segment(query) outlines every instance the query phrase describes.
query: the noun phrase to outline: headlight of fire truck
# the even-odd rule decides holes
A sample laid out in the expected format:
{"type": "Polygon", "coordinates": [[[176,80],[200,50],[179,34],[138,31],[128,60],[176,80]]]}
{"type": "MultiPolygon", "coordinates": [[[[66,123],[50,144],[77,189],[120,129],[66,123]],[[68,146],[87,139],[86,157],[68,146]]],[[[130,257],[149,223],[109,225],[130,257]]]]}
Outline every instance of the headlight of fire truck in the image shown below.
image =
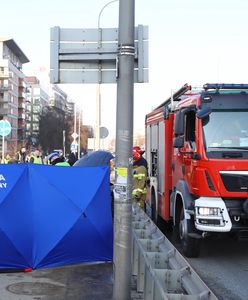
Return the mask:
{"type": "Polygon", "coordinates": [[[220,215],[220,209],[216,207],[197,207],[196,210],[197,208],[197,213],[198,215],[207,216],[216,216],[220,215]]]}

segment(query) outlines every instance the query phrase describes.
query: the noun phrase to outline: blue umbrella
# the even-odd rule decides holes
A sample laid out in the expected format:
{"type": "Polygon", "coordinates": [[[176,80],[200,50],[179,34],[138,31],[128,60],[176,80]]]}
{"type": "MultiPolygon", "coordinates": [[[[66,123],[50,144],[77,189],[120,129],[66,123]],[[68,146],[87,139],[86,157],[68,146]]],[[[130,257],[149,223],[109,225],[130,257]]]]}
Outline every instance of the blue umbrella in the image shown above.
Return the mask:
{"type": "Polygon", "coordinates": [[[98,150],[85,155],[74,164],[73,166],[109,166],[109,164],[110,160],[114,158],[114,157],[110,152],[102,150],[98,150]]]}
{"type": "Polygon", "coordinates": [[[0,174],[0,269],[7,268],[39,268],[91,261],[103,261],[112,260],[113,231],[112,226],[111,210],[109,198],[109,173],[107,167],[93,168],[67,168],[51,166],[27,164],[17,164],[15,165],[1,165],[0,174]]]}

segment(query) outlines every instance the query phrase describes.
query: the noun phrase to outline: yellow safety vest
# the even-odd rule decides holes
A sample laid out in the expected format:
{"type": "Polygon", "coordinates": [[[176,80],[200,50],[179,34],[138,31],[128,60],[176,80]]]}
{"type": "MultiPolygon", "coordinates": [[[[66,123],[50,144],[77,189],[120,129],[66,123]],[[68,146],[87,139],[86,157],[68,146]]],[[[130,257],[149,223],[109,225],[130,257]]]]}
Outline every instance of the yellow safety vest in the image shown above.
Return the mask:
{"type": "Polygon", "coordinates": [[[39,156],[39,157],[32,155],[31,158],[33,158],[33,163],[36,164],[43,164],[42,158],[39,156]]]}

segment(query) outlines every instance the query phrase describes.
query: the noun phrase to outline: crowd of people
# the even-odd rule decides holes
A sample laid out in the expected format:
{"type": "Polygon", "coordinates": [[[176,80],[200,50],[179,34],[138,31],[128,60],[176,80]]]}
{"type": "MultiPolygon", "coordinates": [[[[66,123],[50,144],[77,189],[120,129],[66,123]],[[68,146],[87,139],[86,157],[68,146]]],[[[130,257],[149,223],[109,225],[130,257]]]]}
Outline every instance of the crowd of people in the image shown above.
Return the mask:
{"type": "MultiPolygon", "coordinates": [[[[72,153],[66,158],[63,156],[63,152],[60,150],[55,150],[48,155],[44,155],[37,149],[29,153],[24,146],[17,153],[14,158],[7,155],[2,163],[8,164],[9,163],[22,163],[45,164],[59,166],[73,166],[77,160],[76,154],[72,153]]],[[[134,200],[140,207],[144,209],[146,197],[146,187],[148,175],[148,169],[147,162],[143,155],[145,151],[138,146],[134,146],[133,149],[133,184],[132,195],[134,200]]],[[[113,156],[111,155],[109,159],[110,167],[112,171],[114,170],[113,163],[113,156]]],[[[80,165],[80,162],[75,165],[80,165]]]]}
{"type": "Polygon", "coordinates": [[[63,155],[63,152],[60,150],[55,150],[51,153],[48,155],[43,155],[42,152],[37,149],[31,152],[28,152],[25,147],[22,147],[16,154],[16,155],[11,157],[8,153],[2,162],[2,163],[7,164],[23,163],[44,164],[62,166],[72,166],[77,160],[77,156],[73,153],[71,153],[66,159],[63,155]]]}

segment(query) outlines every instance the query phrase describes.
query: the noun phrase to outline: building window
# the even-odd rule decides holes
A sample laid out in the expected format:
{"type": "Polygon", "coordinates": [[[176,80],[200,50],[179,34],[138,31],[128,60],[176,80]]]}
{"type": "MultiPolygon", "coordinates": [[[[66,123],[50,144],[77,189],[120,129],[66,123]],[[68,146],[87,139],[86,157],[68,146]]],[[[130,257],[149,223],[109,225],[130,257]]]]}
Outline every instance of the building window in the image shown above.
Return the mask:
{"type": "Polygon", "coordinates": [[[33,108],[33,112],[36,113],[40,113],[40,106],[34,105],[33,108]]]}
{"type": "Polygon", "coordinates": [[[39,131],[39,124],[33,124],[33,131],[39,131]]]}
{"type": "Polygon", "coordinates": [[[33,115],[33,121],[35,122],[39,122],[39,115],[33,115]]]}

